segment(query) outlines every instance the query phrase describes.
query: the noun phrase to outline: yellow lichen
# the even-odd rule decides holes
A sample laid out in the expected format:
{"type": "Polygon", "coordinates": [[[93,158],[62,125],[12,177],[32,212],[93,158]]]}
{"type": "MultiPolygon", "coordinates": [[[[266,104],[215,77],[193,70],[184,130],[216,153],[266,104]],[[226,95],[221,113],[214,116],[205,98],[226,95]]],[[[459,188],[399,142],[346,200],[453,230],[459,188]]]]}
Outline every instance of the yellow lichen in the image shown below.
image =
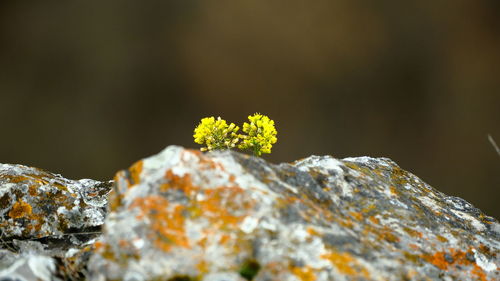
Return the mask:
{"type": "Polygon", "coordinates": [[[370,216],[369,219],[373,224],[378,224],[376,225],[380,224],[380,220],[374,216],[370,216]]]}
{"type": "Polygon", "coordinates": [[[143,160],[140,160],[132,165],[128,170],[130,174],[130,178],[132,182],[129,184],[134,185],[140,182],[140,175],[142,171],[143,167],[143,160]]]}
{"type": "Polygon", "coordinates": [[[349,213],[352,217],[358,221],[361,221],[363,218],[363,214],[359,212],[349,212],[349,213]]]}
{"type": "Polygon", "coordinates": [[[391,243],[396,243],[400,241],[400,238],[394,234],[393,230],[387,226],[385,226],[379,231],[378,232],[378,237],[381,239],[383,239],[391,243]]]}
{"type": "Polygon", "coordinates": [[[28,191],[28,192],[30,195],[31,196],[36,196],[38,195],[38,191],[37,188],[39,188],[35,185],[30,185],[28,191]]]}
{"type": "Polygon", "coordinates": [[[422,233],[418,231],[408,227],[404,227],[403,229],[411,236],[417,238],[422,238],[423,236],[423,234],[422,233]]]}
{"type": "Polygon", "coordinates": [[[32,206],[27,203],[21,200],[20,200],[13,205],[8,215],[12,218],[15,219],[22,218],[28,216],[32,213],[32,206]]]}
{"type": "Polygon", "coordinates": [[[436,237],[439,241],[444,243],[448,242],[448,239],[440,235],[437,235],[436,237]]]}
{"type": "Polygon", "coordinates": [[[309,267],[292,267],[291,270],[291,272],[295,275],[302,281],[314,281],[316,280],[316,276],[313,269],[309,267]]]}
{"type": "Polygon", "coordinates": [[[200,274],[205,274],[209,272],[209,263],[207,261],[203,260],[202,259],[196,266],[197,269],[200,274]]]}
{"type": "Polygon", "coordinates": [[[329,261],[334,265],[341,274],[353,276],[359,274],[365,278],[369,278],[369,273],[366,268],[362,267],[356,259],[352,255],[348,253],[343,253],[331,252],[326,254],[321,255],[320,257],[329,261]]]}

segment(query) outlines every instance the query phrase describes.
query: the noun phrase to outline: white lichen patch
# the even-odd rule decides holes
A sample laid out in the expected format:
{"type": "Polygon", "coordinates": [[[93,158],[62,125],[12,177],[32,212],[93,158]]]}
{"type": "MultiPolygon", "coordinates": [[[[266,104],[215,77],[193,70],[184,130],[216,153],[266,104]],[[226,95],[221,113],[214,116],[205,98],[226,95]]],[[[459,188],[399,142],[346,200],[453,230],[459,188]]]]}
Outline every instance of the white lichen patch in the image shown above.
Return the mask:
{"type": "MultiPolygon", "coordinates": [[[[183,148],[178,146],[169,146],[153,157],[146,158],[143,160],[143,167],[142,171],[140,175],[141,178],[160,178],[166,170],[172,167],[177,165],[181,160],[181,156],[180,152],[183,151],[183,148]]],[[[179,174],[185,171],[178,171],[179,174]]]]}
{"type": "Polygon", "coordinates": [[[260,219],[251,216],[247,216],[240,225],[240,229],[244,232],[248,234],[254,231],[257,226],[258,226],[259,220],[260,219]]]}
{"type": "Polygon", "coordinates": [[[104,222],[104,217],[102,212],[98,212],[94,210],[90,209],[87,209],[83,210],[83,216],[87,219],[86,222],[87,222],[86,225],[91,226],[98,226],[103,224],[104,222]]]}
{"type": "Polygon", "coordinates": [[[342,162],[336,159],[329,156],[310,156],[310,157],[297,161],[293,165],[302,171],[309,172],[312,168],[327,172],[328,171],[334,171],[338,173],[342,173],[343,171],[341,167],[343,164],[342,162]]]}
{"type": "Polygon", "coordinates": [[[5,269],[0,269],[0,277],[4,280],[31,280],[50,281],[54,280],[53,275],[55,271],[55,262],[52,258],[45,256],[32,254],[27,256],[21,257],[12,265],[5,269]]]}
{"type": "Polygon", "coordinates": [[[442,207],[438,205],[436,201],[433,199],[427,196],[421,196],[416,198],[425,206],[431,210],[435,212],[440,212],[442,211],[442,207]]]}
{"type": "Polygon", "coordinates": [[[472,216],[464,212],[452,209],[450,209],[451,212],[461,219],[462,219],[469,223],[478,231],[484,231],[486,227],[485,227],[483,223],[482,223],[478,220],[472,216]]]}
{"type": "Polygon", "coordinates": [[[495,270],[498,270],[498,268],[496,264],[492,261],[488,260],[485,256],[480,253],[475,249],[472,249],[476,262],[476,264],[484,270],[488,272],[495,270]]]}

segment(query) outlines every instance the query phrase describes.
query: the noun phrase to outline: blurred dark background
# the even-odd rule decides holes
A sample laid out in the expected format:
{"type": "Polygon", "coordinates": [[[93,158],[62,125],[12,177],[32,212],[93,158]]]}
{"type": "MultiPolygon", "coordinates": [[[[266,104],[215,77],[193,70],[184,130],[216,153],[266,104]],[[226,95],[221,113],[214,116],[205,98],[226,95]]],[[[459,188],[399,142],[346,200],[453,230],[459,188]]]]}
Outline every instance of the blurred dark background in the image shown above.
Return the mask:
{"type": "Polygon", "coordinates": [[[207,1],[140,1],[117,0],[109,1],[0,1],[0,115],[1,121],[0,162],[37,166],[73,178],[111,179],[116,171],[171,144],[193,147],[192,131],[202,117],[219,115],[231,122],[242,123],[250,113],[259,112],[269,115],[277,124],[279,141],[266,159],[273,162],[292,161],[313,154],[340,157],[369,155],[389,157],[442,192],[464,198],[491,215],[500,218],[500,158],[487,140],[488,133],[500,144],[500,0],[471,0],[369,1],[365,0],[207,1]]]}

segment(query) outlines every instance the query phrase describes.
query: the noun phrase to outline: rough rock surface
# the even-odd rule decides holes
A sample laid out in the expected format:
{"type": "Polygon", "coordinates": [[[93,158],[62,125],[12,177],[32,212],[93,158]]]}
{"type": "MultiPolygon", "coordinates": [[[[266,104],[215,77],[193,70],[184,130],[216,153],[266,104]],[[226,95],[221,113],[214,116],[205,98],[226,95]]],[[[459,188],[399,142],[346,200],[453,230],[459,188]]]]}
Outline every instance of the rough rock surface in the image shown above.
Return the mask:
{"type": "Polygon", "coordinates": [[[47,172],[40,169],[21,165],[0,164],[0,277],[8,277],[12,280],[55,280],[57,275],[62,278],[70,276],[79,276],[88,259],[93,241],[100,234],[100,230],[107,212],[107,195],[111,189],[111,182],[101,182],[89,179],[75,180],[66,179],[59,175],[47,172]]]}
{"type": "Polygon", "coordinates": [[[500,280],[500,223],[462,199],[442,194],[389,159],[364,157],[339,160],[329,156],[313,156],[288,164],[272,165],[261,159],[229,151],[206,153],[170,146],[157,155],[144,159],[116,175],[114,192],[110,196],[110,211],[106,219],[102,236],[94,245],[95,249],[88,266],[90,280],[200,280],[204,281],[291,280],[500,280]]]}

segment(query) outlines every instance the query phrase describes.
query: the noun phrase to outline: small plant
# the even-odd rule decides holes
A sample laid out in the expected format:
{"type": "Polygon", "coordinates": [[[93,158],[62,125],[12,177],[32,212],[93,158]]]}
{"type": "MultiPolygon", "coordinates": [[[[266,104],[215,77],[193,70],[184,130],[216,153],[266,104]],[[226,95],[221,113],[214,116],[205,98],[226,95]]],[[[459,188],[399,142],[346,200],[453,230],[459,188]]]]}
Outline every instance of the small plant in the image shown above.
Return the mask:
{"type": "Polygon", "coordinates": [[[195,128],[193,137],[195,142],[199,144],[203,144],[207,146],[201,149],[201,151],[207,151],[218,149],[226,149],[230,148],[235,147],[239,139],[237,133],[240,128],[233,123],[227,125],[226,121],[218,117],[216,121],[214,117],[208,117],[202,119],[200,124],[195,128]]]}
{"type": "Polygon", "coordinates": [[[259,263],[257,261],[253,260],[246,260],[242,265],[239,271],[240,276],[241,276],[247,280],[253,280],[259,271],[261,267],[259,263]]]}
{"type": "Polygon", "coordinates": [[[195,128],[193,137],[196,143],[206,145],[200,151],[208,151],[220,149],[229,149],[237,146],[239,149],[252,151],[254,155],[259,156],[264,153],[271,153],[272,145],[277,142],[277,132],[274,125],[274,121],[263,115],[256,113],[248,117],[249,123],[244,122],[243,127],[243,134],[238,134],[239,127],[232,123],[228,126],[226,121],[220,118],[208,117],[202,119],[199,125],[195,128]]]}
{"type": "Polygon", "coordinates": [[[265,116],[257,113],[252,116],[248,116],[250,123],[243,123],[243,131],[247,135],[240,135],[242,142],[238,146],[238,148],[243,149],[248,149],[252,151],[255,155],[259,156],[263,153],[271,153],[271,149],[273,144],[277,142],[277,132],[274,126],[274,121],[265,116]]]}

